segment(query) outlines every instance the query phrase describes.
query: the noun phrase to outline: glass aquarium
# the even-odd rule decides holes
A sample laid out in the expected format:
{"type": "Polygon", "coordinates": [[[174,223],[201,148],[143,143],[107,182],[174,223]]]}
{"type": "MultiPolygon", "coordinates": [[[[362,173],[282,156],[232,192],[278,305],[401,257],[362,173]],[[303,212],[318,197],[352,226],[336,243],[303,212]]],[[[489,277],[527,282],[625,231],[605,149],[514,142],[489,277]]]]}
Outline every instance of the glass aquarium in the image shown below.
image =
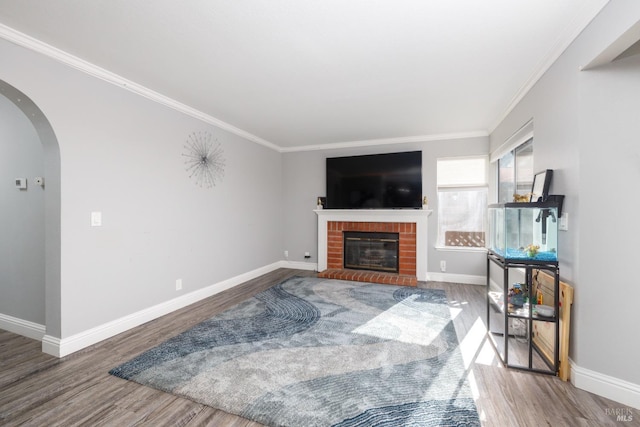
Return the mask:
{"type": "Polygon", "coordinates": [[[557,262],[558,258],[557,236],[558,232],[559,204],[555,202],[537,202],[535,203],[507,203],[490,205],[488,210],[489,224],[489,239],[487,239],[487,248],[494,253],[507,261],[538,262],[557,262]]]}

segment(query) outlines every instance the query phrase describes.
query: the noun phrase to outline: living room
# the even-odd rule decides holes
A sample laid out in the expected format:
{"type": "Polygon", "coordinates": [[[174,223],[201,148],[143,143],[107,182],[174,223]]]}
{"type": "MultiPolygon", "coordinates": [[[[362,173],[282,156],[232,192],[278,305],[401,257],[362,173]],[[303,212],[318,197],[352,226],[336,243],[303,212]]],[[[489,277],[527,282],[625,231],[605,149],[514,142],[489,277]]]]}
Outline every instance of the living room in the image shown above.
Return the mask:
{"type": "MultiPolygon", "coordinates": [[[[35,175],[46,178],[39,205],[45,219],[39,234],[39,253],[30,259],[23,251],[18,262],[7,244],[2,252],[7,265],[26,265],[38,258],[40,283],[21,293],[3,283],[0,327],[39,339],[46,353],[62,357],[282,266],[312,271],[318,261],[316,200],[325,194],[325,159],[329,157],[422,150],[424,192],[434,213],[428,219],[427,273],[443,281],[473,282],[485,276],[486,256],[483,252],[446,251],[435,247],[438,221],[436,171],[439,158],[495,155],[526,123],[532,123],[535,170],[554,169],[553,193],[565,195],[564,211],[570,214],[569,229],[558,236],[561,279],[575,286],[570,353],[574,386],[640,409],[640,374],[634,365],[640,354],[640,344],[631,328],[639,319],[634,304],[640,292],[632,283],[635,243],[640,227],[635,219],[636,197],[623,183],[640,179],[640,155],[636,142],[640,127],[638,102],[640,61],[636,40],[640,11],[638,2],[617,0],[608,2],[589,24],[508,111],[489,133],[464,130],[451,134],[417,138],[372,137],[353,143],[340,143],[282,147],[198,111],[59,52],[4,25],[0,40],[3,129],[15,128],[5,135],[42,143],[41,168],[28,176],[28,192],[11,194],[36,194],[35,175]],[[190,153],[189,137],[211,136],[221,149],[220,174],[210,186],[188,173],[184,157],[190,153]]],[[[495,200],[496,182],[489,179],[490,200],[495,200]]],[[[10,242],[20,242],[20,235],[12,235],[10,242]]]]}

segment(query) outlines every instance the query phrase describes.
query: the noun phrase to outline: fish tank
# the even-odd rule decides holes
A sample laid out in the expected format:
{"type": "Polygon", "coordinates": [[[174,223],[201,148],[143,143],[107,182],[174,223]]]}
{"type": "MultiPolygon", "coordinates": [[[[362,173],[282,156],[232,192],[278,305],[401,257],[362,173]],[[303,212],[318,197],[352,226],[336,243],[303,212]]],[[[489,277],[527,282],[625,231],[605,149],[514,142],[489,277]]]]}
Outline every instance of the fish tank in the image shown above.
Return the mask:
{"type": "Polygon", "coordinates": [[[489,227],[489,236],[486,248],[507,261],[526,262],[558,262],[558,226],[560,205],[556,202],[532,202],[530,203],[506,203],[489,205],[488,209],[489,227]]]}

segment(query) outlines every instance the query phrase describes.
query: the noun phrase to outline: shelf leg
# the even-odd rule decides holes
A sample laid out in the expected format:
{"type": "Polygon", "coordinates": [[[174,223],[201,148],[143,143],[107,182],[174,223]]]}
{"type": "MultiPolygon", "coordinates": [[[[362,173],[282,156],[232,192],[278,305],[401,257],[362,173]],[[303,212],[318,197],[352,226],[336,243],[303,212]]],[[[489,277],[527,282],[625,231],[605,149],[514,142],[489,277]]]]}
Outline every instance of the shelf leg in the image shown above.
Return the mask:
{"type": "Polygon", "coordinates": [[[508,268],[503,268],[503,285],[504,321],[504,343],[503,341],[504,349],[504,362],[508,367],[508,351],[509,329],[508,302],[509,271],[508,268]]]}
{"type": "Polygon", "coordinates": [[[560,356],[559,345],[560,339],[559,335],[560,329],[559,327],[560,323],[560,309],[559,305],[560,297],[560,285],[559,287],[560,278],[559,267],[557,267],[554,272],[555,273],[554,288],[554,305],[556,322],[555,323],[555,345],[554,360],[555,374],[558,375],[559,367],[559,354],[560,356]]]}
{"type": "Polygon", "coordinates": [[[533,276],[532,271],[533,271],[532,267],[526,267],[526,284],[528,291],[529,296],[528,300],[529,304],[529,316],[527,320],[528,324],[529,341],[528,352],[528,363],[529,369],[533,369],[533,350],[532,339],[533,327],[532,306],[533,308],[532,299],[533,276]]]}

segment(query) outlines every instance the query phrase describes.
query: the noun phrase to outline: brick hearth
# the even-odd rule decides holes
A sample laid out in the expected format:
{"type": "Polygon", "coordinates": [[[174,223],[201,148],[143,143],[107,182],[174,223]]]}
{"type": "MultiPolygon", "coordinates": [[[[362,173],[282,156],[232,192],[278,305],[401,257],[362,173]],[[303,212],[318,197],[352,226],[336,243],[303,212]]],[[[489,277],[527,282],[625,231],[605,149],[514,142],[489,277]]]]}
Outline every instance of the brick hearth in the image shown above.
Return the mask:
{"type": "Polygon", "coordinates": [[[339,269],[328,269],[318,274],[318,277],[324,278],[356,281],[363,282],[409,286],[417,286],[417,278],[414,276],[408,276],[390,273],[379,272],[359,270],[339,269]]]}
{"type": "Polygon", "coordinates": [[[417,286],[416,267],[416,223],[390,222],[361,222],[339,221],[328,221],[327,226],[327,269],[317,274],[319,277],[367,282],[412,286],[417,286]],[[343,262],[343,254],[344,246],[343,231],[386,232],[399,234],[399,274],[361,270],[352,270],[344,269],[343,262]]]}

